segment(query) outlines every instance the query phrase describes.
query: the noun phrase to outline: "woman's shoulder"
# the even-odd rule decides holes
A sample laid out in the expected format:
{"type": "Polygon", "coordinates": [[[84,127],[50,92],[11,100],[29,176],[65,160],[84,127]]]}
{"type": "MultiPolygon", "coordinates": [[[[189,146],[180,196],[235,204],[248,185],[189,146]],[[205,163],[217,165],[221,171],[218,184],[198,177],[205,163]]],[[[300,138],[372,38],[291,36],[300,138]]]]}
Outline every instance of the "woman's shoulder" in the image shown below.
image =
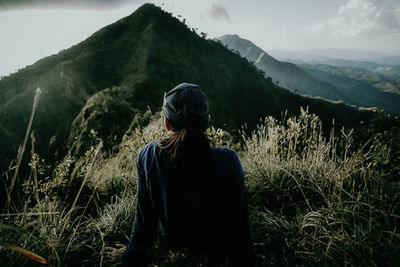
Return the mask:
{"type": "Polygon", "coordinates": [[[242,169],[240,161],[238,156],[235,150],[225,147],[214,147],[210,149],[211,153],[210,160],[212,166],[214,166],[215,170],[219,176],[224,177],[228,177],[228,181],[232,182],[232,177],[236,177],[238,173],[242,173],[242,169]]]}
{"type": "Polygon", "coordinates": [[[229,154],[236,154],[235,150],[232,149],[227,147],[211,147],[210,149],[212,153],[229,154]]]}
{"type": "Polygon", "coordinates": [[[144,146],[141,150],[138,155],[139,159],[144,157],[148,157],[152,155],[156,155],[159,148],[158,143],[156,141],[152,141],[144,146]]]}
{"type": "Polygon", "coordinates": [[[235,160],[238,158],[237,153],[233,149],[226,147],[211,147],[210,150],[211,156],[212,156],[218,159],[224,159],[226,160],[231,159],[235,160]]]}

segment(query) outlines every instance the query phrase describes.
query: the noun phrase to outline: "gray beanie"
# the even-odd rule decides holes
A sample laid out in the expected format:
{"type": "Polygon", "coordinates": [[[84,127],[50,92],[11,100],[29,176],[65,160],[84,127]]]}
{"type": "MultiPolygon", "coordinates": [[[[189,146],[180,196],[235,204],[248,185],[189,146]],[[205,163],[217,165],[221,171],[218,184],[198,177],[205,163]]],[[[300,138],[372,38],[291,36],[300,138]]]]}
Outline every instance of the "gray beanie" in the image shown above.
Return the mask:
{"type": "Polygon", "coordinates": [[[206,96],[202,90],[198,85],[186,83],[181,83],[170,91],[164,95],[164,99],[163,103],[162,110],[165,116],[175,129],[180,129],[192,122],[188,120],[193,114],[197,118],[195,123],[204,129],[207,127],[209,118],[208,113],[208,101],[206,96]]]}

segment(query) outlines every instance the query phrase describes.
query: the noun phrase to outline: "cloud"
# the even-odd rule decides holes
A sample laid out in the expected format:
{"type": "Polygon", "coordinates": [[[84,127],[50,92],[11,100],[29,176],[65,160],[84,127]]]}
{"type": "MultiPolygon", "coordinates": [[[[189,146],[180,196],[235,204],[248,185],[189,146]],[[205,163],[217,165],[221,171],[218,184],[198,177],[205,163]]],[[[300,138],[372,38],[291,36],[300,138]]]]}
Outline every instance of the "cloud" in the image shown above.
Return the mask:
{"type": "Polygon", "coordinates": [[[5,11],[9,10],[22,9],[48,8],[61,8],[84,9],[95,9],[116,8],[125,5],[132,4],[136,4],[142,1],[139,0],[0,0],[0,11],[5,11]]]}
{"type": "Polygon", "coordinates": [[[387,4],[382,0],[351,0],[339,8],[336,16],[329,19],[323,22],[319,22],[303,29],[308,32],[325,32],[329,33],[333,36],[354,37],[365,37],[384,34],[400,33],[400,3],[395,6],[391,6],[387,4]]]}
{"type": "Polygon", "coordinates": [[[230,16],[226,9],[226,8],[219,4],[212,4],[212,7],[207,10],[207,14],[212,18],[216,20],[225,20],[230,22],[232,21],[230,16]]]}

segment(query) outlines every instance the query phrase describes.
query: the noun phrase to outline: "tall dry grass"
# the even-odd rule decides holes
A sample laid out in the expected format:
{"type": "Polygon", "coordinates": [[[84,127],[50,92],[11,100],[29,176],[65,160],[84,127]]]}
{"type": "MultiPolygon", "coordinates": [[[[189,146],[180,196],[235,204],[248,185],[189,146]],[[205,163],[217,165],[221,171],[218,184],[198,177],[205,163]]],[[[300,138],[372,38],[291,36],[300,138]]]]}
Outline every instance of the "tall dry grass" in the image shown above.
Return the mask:
{"type": "MultiPolygon", "coordinates": [[[[236,144],[235,139],[227,131],[211,128],[206,131],[213,145],[233,147],[238,150],[245,174],[251,212],[250,220],[253,239],[257,257],[257,266],[282,265],[396,265],[399,259],[400,237],[397,225],[400,218],[399,185],[385,179],[378,161],[385,160],[390,150],[355,146],[352,131],[342,129],[324,136],[321,123],[318,117],[303,110],[299,118],[290,118],[281,123],[270,116],[261,122],[255,131],[243,133],[241,144],[236,144]]],[[[151,141],[160,139],[164,133],[161,119],[155,117],[147,127],[138,127],[127,132],[113,154],[103,152],[95,131],[91,133],[98,144],[90,149],[80,158],[67,156],[51,174],[46,164],[37,154],[32,154],[31,166],[32,176],[25,184],[25,199],[20,200],[22,208],[0,215],[0,241],[16,244],[42,256],[55,266],[71,265],[104,266],[111,264],[105,257],[105,249],[116,242],[127,243],[134,217],[136,202],[136,170],[135,161],[137,154],[144,145],[151,141]]],[[[170,251],[161,237],[152,250],[153,266],[198,266],[203,259],[190,251],[170,251]]],[[[0,252],[0,266],[32,266],[33,261],[4,248],[0,252]]]]}
{"type": "Polygon", "coordinates": [[[313,265],[318,264],[329,265],[394,265],[399,258],[400,244],[398,225],[400,205],[391,201],[398,198],[399,184],[390,184],[383,179],[381,170],[374,168],[372,152],[364,147],[355,149],[351,131],[343,129],[336,134],[332,131],[328,138],[322,132],[322,125],[318,117],[303,110],[298,118],[290,118],[283,123],[279,123],[272,117],[267,118],[250,134],[243,136],[246,149],[240,154],[244,167],[252,212],[251,217],[254,241],[260,265],[313,265]]]}

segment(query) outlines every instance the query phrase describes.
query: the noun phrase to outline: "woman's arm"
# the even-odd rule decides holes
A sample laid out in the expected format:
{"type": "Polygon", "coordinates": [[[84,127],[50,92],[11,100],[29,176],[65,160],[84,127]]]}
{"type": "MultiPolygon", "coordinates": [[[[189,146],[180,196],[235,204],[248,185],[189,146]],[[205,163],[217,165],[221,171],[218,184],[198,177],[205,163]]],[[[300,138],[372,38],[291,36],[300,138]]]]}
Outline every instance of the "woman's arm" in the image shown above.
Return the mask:
{"type": "Polygon", "coordinates": [[[244,181],[244,176],[242,168],[236,153],[234,153],[232,166],[233,168],[233,175],[231,178],[228,196],[225,229],[224,234],[224,238],[226,253],[226,266],[254,266],[254,252],[250,234],[249,223],[249,217],[247,197],[244,181]]]}
{"type": "Polygon", "coordinates": [[[140,153],[137,162],[137,171],[138,175],[137,190],[137,201],[136,216],[133,225],[132,233],[130,239],[127,249],[124,253],[123,258],[124,262],[134,266],[140,266],[144,264],[147,249],[151,247],[154,242],[159,220],[151,203],[150,192],[148,191],[145,173],[143,169],[143,159],[140,155],[143,153],[140,153]]]}

